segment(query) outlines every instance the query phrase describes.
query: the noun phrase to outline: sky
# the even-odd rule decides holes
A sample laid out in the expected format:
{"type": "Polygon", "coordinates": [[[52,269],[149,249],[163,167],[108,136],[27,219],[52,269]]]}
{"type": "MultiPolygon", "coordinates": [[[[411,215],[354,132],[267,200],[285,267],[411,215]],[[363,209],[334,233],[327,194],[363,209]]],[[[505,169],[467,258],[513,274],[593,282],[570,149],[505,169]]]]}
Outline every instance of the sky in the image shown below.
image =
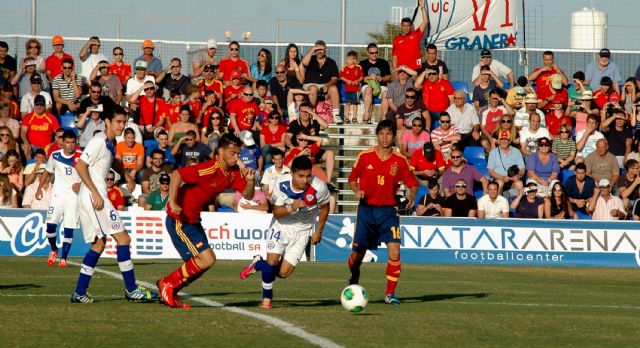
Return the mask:
{"type": "MultiPolygon", "coordinates": [[[[84,0],[37,0],[36,34],[48,36],[56,35],[85,37],[95,35],[102,37],[130,39],[156,39],[190,41],[205,41],[211,37],[225,42],[225,31],[230,31],[233,39],[242,41],[244,32],[251,32],[250,42],[312,42],[320,38],[329,43],[339,43],[341,0],[312,1],[308,0],[246,1],[196,0],[178,1],[156,0],[116,0],[104,1],[84,0]]],[[[526,28],[519,18],[520,38],[525,28],[528,47],[569,48],[571,12],[592,6],[607,13],[609,26],[608,46],[613,49],[637,49],[640,41],[640,8],[637,0],[539,0],[526,2],[526,28]]],[[[346,38],[348,43],[363,44],[368,42],[367,32],[382,31],[384,22],[390,20],[392,5],[412,9],[417,2],[408,0],[345,0],[347,17],[346,38]]],[[[31,34],[31,0],[3,0],[3,10],[0,14],[0,34],[31,34]]],[[[491,0],[496,1],[517,1],[520,7],[521,0],[491,0]]],[[[431,0],[445,2],[454,0],[431,0]]]]}

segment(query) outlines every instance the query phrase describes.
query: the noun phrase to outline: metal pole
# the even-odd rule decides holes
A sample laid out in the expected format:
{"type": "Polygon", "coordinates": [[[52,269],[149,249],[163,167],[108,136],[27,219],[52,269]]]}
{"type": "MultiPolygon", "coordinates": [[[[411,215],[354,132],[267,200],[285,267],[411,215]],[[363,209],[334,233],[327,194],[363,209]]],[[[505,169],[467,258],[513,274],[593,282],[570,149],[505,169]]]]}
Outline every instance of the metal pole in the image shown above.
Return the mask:
{"type": "Polygon", "coordinates": [[[274,60],[276,63],[280,61],[279,58],[279,51],[280,31],[280,19],[278,18],[276,18],[275,23],[276,27],[275,34],[275,49],[274,47],[275,53],[274,51],[275,56],[275,60],[274,60]]]}
{"type": "Polygon", "coordinates": [[[37,12],[36,8],[37,4],[37,0],[32,0],[31,15],[31,34],[32,36],[36,36],[37,34],[37,29],[36,25],[37,17],[37,12]]]}
{"type": "Polygon", "coordinates": [[[340,49],[341,55],[341,62],[340,66],[344,66],[345,53],[346,33],[346,1],[348,0],[341,0],[341,51],[340,49]]]}
{"type": "Polygon", "coordinates": [[[523,25],[523,39],[524,55],[525,75],[526,77],[529,73],[529,68],[528,55],[526,41],[526,17],[525,4],[525,0],[522,0],[523,25]]]}

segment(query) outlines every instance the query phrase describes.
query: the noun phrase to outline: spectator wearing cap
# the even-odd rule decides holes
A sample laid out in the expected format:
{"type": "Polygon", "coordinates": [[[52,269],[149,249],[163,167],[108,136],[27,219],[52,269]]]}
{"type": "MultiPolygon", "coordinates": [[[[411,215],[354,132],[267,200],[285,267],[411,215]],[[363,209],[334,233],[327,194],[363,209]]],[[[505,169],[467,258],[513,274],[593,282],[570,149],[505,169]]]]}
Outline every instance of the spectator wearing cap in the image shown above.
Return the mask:
{"type": "Polygon", "coordinates": [[[535,93],[530,93],[525,96],[524,102],[524,106],[517,110],[514,118],[514,122],[516,127],[519,131],[525,128],[529,128],[529,118],[532,113],[537,113],[540,117],[542,123],[541,126],[546,128],[546,123],[545,116],[544,112],[538,108],[539,99],[535,93]]]}
{"type": "Polygon", "coordinates": [[[545,117],[546,123],[546,127],[553,139],[559,137],[560,128],[563,124],[571,126],[572,125],[572,121],[569,115],[570,111],[570,106],[565,107],[564,100],[560,95],[556,94],[552,101],[553,105],[553,109],[548,112],[545,117]]]}
{"type": "Polygon", "coordinates": [[[528,85],[528,79],[524,76],[520,76],[517,80],[517,85],[513,86],[508,90],[506,99],[506,103],[510,105],[514,110],[518,110],[524,106],[524,100],[527,94],[531,93],[535,93],[532,87],[528,85]]]}
{"type": "Polygon", "coordinates": [[[198,78],[203,75],[204,71],[204,67],[208,65],[215,65],[216,61],[216,55],[218,44],[215,39],[208,39],[205,46],[204,52],[200,55],[196,55],[192,63],[193,74],[192,77],[194,78],[198,78]]]}
{"type": "Polygon", "coordinates": [[[509,218],[509,204],[506,198],[500,195],[499,194],[499,187],[498,182],[492,181],[487,184],[487,193],[478,199],[478,206],[477,217],[480,219],[488,219],[509,218]]]}
{"type": "Polygon", "coordinates": [[[462,151],[458,149],[453,149],[451,152],[451,158],[452,166],[444,171],[442,178],[442,187],[446,198],[455,192],[455,183],[460,179],[464,179],[465,182],[470,184],[467,187],[467,193],[473,195],[474,191],[473,187],[475,183],[482,183],[483,192],[487,192],[488,179],[483,175],[474,167],[464,162],[464,160],[462,151]]]}
{"type": "Polygon", "coordinates": [[[480,54],[480,62],[476,65],[474,67],[472,71],[472,80],[475,86],[479,82],[480,78],[481,67],[486,65],[489,66],[491,71],[495,73],[498,77],[502,77],[506,78],[511,86],[515,86],[515,79],[513,71],[508,67],[498,60],[492,58],[492,52],[487,49],[483,49],[480,54]]]}
{"type": "Polygon", "coordinates": [[[510,117],[515,114],[514,110],[508,105],[497,89],[489,91],[489,104],[478,111],[479,117],[481,120],[481,133],[482,131],[481,144],[487,153],[494,147],[491,142],[494,132],[502,127],[502,122],[509,122],[510,126],[512,122],[510,117]]]}
{"type": "Polygon", "coordinates": [[[595,189],[592,197],[588,205],[588,211],[592,213],[592,220],[624,220],[627,215],[622,199],[612,194],[612,188],[611,181],[605,178],[598,180],[598,185],[595,189]]]}
{"type": "Polygon", "coordinates": [[[170,153],[175,156],[180,168],[188,165],[190,160],[195,160],[196,163],[200,163],[213,158],[215,156],[210,147],[197,140],[197,135],[195,131],[190,130],[173,145],[170,153]]]}
{"type": "Polygon", "coordinates": [[[64,72],[52,80],[52,89],[53,97],[55,101],[58,114],[63,114],[68,111],[74,113],[78,112],[79,104],[79,98],[81,97],[82,93],[83,78],[76,74],[73,61],[69,60],[63,60],[62,67],[64,72]]]}
{"type": "Polygon", "coordinates": [[[141,177],[141,184],[142,194],[138,198],[138,202],[140,206],[145,207],[145,202],[149,202],[148,198],[151,193],[160,189],[160,181],[164,175],[168,176],[173,170],[173,166],[165,164],[165,151],[157,148],[152,150],[150,156],[151,160],[150,166],[143,170],[141,177]]]}
{"type": "Polygon", "coordinates": [[[529,119],[529,127],[520,130],[520,138],[521,140],[520,149],[524,157],[526,157],[537,151],[538,140],[544,137],[551,138],[549,131],[545,128],[540,128],[541,119],[540,115],[536,113],[531,113],[529,119]]]}
{"type": "Polygon", "coordinates": [[[477,112],[473,105],[467,102],[466,93],[462,90],[456,90],[453,95],[453,103],[448,107],[446,111],[450,116],[452,126],[455,126],[458,130],[461,138],[459,142],[462,146],[466,146],[470,145],[475,146],[479,146],[481,137],[480,122],[477,112]]]}
{"type": "Polygon", "coordinates": [[[19,93],[18,94],[19,98],[21,98],[32,90],[31,77],[39,76],[42,85],[40,90],[48,90],[49,86],[48,81],[44,78],[44,74],[37,71],[37,61],[30,57],[25,57],[22,61],[20,69],[20,73],[14,76],[14,78],[10,81],[12,85],[17,85],[19,93]]]}
{"type": "Polygon", "coordinates": [[[179,90],[183,100],[187,95],[187,88],[191,83],[191,77],[181,73],[181,60],[178,58],[173,58],[168,66],[157,76],[156,81],[163,88],[165,97],[173,90],[179,90]]]}
{"type": "Polygon", "coordinates": [[[419,74],[414,83],[415,88],[422,91],[422,101],[421,101],[429,112],[429,118],[425,117],[425,128],[430,130],[431,122],[431,118],[435,119],[439,119],[439,115],[446,110],[453,103],[455,90],[452,85],[448,80],[441,79],[437,71],[428,69],[419,74]]]}
{"type": "Polygon", "coordinates": [[[488,162],[487,166],[490,176],[496,180],[499,184],[501,193],[512,188],[516,190],[509,194],[519,191],[523,186],[521,181],[525,174],[525,163],[521,152],[516,148],[511,146],[511,136],[509,131],[501,131],[499,135],[499,142],[497,147],[492,150],[489,154],[488,162]]]}
{"type": "Polygon", "coordinates": [[[160,59],[155,56],[154,55],[155,46],[152,40],[147,39],[142,42],[142,48],[143,54],[133,60],[134,67],[138,61],[145,61],[147,64],[147,74],[156,77],[163,71],[162,63],[160,59]]]}
{"type": "Polygon", "coordinates": [[[138,108],[138,104],[132,101],[133,97],[138,94],[140,90],[146,82],[150,82],[155,85],[155,80],[154,76],[147,75],[147,65],[146,61],[139,61],[134,65],[135,71],[134,76],[130,78],[127,82],[126,87],[126,92],[125,96],[126,100],[130,105],[129,106],[130,110],[135,112],[138,108]]]}
{"type": "Polygon", "coordinates": [[[598,59],[588,64],[586,70],[586,76],[585,85],[591,86],[594,91],[601,88],[602,77],[606,76],[610,78],[612,82],[612,86],[613,90],[619,93],[619,84],[621,81],[621,76],[616,63],[611,60],[611,54],[610,49],[604,48],[600,50],[598,59]]]}
{"type": "Polygon", "coordinates": [[[565,86],[569,84],[568,79],[565,73],[554,61],[554,53],[549,50],[543,52],[542,58],[543,60],[543,66],[535,68],[528,77],[528,80],[535,83],[537,87],[536,91],[539,98],[544,100],[553,94],[555,94],[551,85],[553,75],[559,75],[560,83],[565,86]]]}
{"type": "Polygon", "coordinates": [[[443,217],[476,217],[478,208],[477,202],[474,196],[468,193],[467,190],[468,185],[464,179],[458,179],[455,184],[455,192],[446,198],[443,204],[443,217]]]}
{"type": "Polygon", "coordinates": [[[419,5],[422,21],[417,29],[413,30],[413,24],[411,18],[406,17],[401,20],[400,29],[400,34],[395,37],[392,42],[392,64],[391,68],[395,71],[399,67],[404,65],[416,71],[420,70],[422,66],[420,47],[421,41],[429,21],[425,4],[426,0],[419,0],[418,5],[419,5]]]}
{"type": "Polygon", "coordinates": [[[631,152],[633,140],[633,131],[628,126],[626,114],[622,108],[619,106],[612,110],[612,115],[607,114],[609,110],[604,109],[602,115],[604,119],[601,124],[601,129],[609,146],[609,152],[615,156],[618,162],[619,168],[624,168],[624,161],[631,152]]]}
{"type": "Polygon", "coordinates": [[[78,143],[83,150],[87,145],[89,141],[93,138],[96,132],[105,132],[106,126],[101,115],[104,111],[104,107],[86,107],[84,112],[80,114],[79,118],[76,124],[77,129],[81,131],[78,143]]]}
{"type": "MultiPolygon", "coordinates": [[[[80,103],[78,110],[78,114],[84,114],[88,108],[99,108],[102,116],[111,115],[115,106],[113,99],[107,95],[103,95],[104,88],[99,81],[91,81],[89,88],[89,97],[83,99],[80,103]]],[[[118,79],[114,76],[110,75],[116,80],[118,79]]],[[[103,71],[107,69],[104,67],[103,71]]]]}
{"type": "Polygon", "coordinates": [[[260,173],[264,165],[264,159],[261,154],[260,148],[257,146],[252,133],[247,130],[243,130],[240,134],[239,138],[243,141],[241,149],[238,155],[239,160],[241,160],[245,167],[251,168],[258,174],[260,173]]]}
{"type": "Polygon", "coordinates": [[[604,135],[599,131],[598,122],[599,117],[594,115],[589,115],[587,118],[587,123],[586,128],[576,134],[576,148],[578,152],[576,159],[576,163],[583,162],[586,157],[590,154],[596,150],[596,144],[600,139],[604,139],[604,135]]]}
{"type": "Polygon", "coordinates": [[[145,210],[164,211],[168,202],[169,198],[169,193],[170,175],[164,173],[159,176],[158,183],[158,189],[151,192],[146,200],[144,207],[145,210]]]}
{"type": "Polygon", "coordinates": [[[615,156],[609,152],[609,147],[606,139],[600,139],[597,143],[595,151],[588,155],[585,159],[585,164],[587,168],[587,175],[591,176],[597,183],[602,179],[606,179],[613,183],[617,183],[620,176],[620,172],[617,160],[615,156]]]}
{"type": "Polygon", "coordinates": [[[32,149],[43,148],[50,142],[54,133],[60,126],[55,116],[52,114],[46,111],[46,100],[44,96],[39,95],[34,98],[34,111],[28,114],[23,118],[21,126],[21,137],[23,142],[22,146],[26,156],[30,158],[32,149]]]}
{"type": "Polygon", "coordinates": [[[572,111],[577,109],[580,103],[580,98],[584,93],[586,91],[594,92],[591,86],[584,85],[585,75],[583,71],[577,71],[572,76],[573,80],[573,84],[568,88],[568,92],[569,104],[572,105],[572,111]]]}
{"type": "Polygon", "coordinates": [[[445,170],[445,161],[442,153],[438,150],[436,150],[431,142],[426,142],[420,149],[414,152],[410,162],[410,168],[418,180],[420,185],[426,186],[428,181],[433,179],[438,180],[443,174],[445,170]]]}
{"type": "Polygon", "coordinates": [[[34,73],[30,79],[31,84],[30,91],[23,95],[20,102],[20,110],[21,118],[23,118],[29,113],[33,112],[34,108],[34,100],[36,96],[40,95],[45,98],[46,108],[46,112],[51,112],[52,108],[52,101],[51,97],[49,93],[43,90],[43,85],[45,80],[38,73],[34,73]]]}
{"type": "Polygon", "coordinates": [[[90,77],[90,82],[98,82],[101,87],[100,95],[107,97],[117,104],[119,104],[122,100],[122,95],[123,87],[119,78],[109,71],[109,64],[105,59],[104,61],[100,61],[92,71],[90,77]]]}
{"type": "Polygon", "coordinates": [[[570,116],[574,121],[574,129],[576,134],[582,131],[587,128],[587,119],[590,114],[597,118],[600,118],[600,110],[594,102],[593,96],[593,92],[589,89],[591,87],[585,86],[585,89],[580,96],[577,97],[577,101],[575,103],[570,100],[571,109],[570,116]]]}
{"type": "Polygon", "coordinates": [[[519,191],[518,194],[512,202],[510,206],[511,209],[515,210],[514,217],[517,218],[540,219],[544,218],[544,199],[537,196],[538,190],[538,185],[535,180],[527,179],[526,186],[519,191]]]}
{"type": "Polygon", "coordinates": [[[600,82],[600,89],[595,91],[593,94],[594,101],[598,108],[602,110],[606,108],[610,105],[614,106],[619,105],[620,99],[620,95],[612,87],[612,80],[607,76],[603,76],[600,82]]]}
{"type": "Polygon", "coordinates": [[[242,99],[242,92],[245,86],[241,84],[242,78],[242,74],[236,70],[231,73],[231,84],[225,86],[223,91],[224,105],[226,111],[229,112],[235,102],[242,99]]]}
{"type": "Polygon", "coordinates": [[[91,73],[95,67],[99,62],[104,60],[108,61],[108,57],[100,52],[101,43],[99,38],[97,36],[93,36],[88,40],[82,48],[79,53],[79,57],[81,61],[81,71],[80,75],[89,81],[91,73]]]}
{"type": "Polygon", "coordinates": [[[343,122],[339,115],[340,100],[337,84],[339,76],[339,71],[336,62],[326,54],[327,48],[326,43],[322,40],[317,40],[304,56],[301,63],[304,67],[305,73],[303,86],[305,90],[309,91],[309,98],[312,105],[316,105],[321,94],[330,101],[335,123],[343,122]]]}
{"type": "Polygon", "coordinates": [[[117,46],[113,48],[112,52],[114,60],[109,66],[109,73],[117,76],[121,82],[122,86],[126,86],[127,82],[132,75],[132,65],[124,61],[124,51],[121,47],[117,46]]]}
{"type": "Polygon", "coordinates": [[[497,87],[502,88],[503,84],[499,78],[491,71],[489,65],[481,66],[480,78],[477,85],[476,84],[473,90],[473,96],[472,101],[476,109],[479,110],[484,107],[488,105],[489,95],[490,91],[496,90],[497,87]]]}
{"type": "Polygon", "coordinates": [[[560,172],[559,162],[557,156],[551,152],[551,139],[544,137],[537,140],[538,150],[529,156],[526,161],[527,177],[536,181],[540,185],[548,186],[553,181],[557,179],[560,172]]]}
{"type": "Polygon", "coordinates": [[[16,59],[8,54],[9,48],[8,44],[4,41],[0,41],[0,77],[4,80],[5,84],[13,79],[14,76],[17,75],[17,63],[16,59]]]}
{"type": "Polygon", "coordinates": [[[216,100],[218,100],[220,105],[215,105],[221,108],[223,99],[223,89],[224,89],[222,81],[216,79],[216,74],[217,66],[210,64],[206,64],[202,69],[204,78],[198,81],[197,86],[199,93],[200,98],[205,99],[206,97],[206,93],[209,91],[216,93],[216,100]]]}
{"type": "Polygon", "coordinates": [[[229,56],[222,58],[218,66],[218,70],[217,79],[221,80],[225,86],[231,84],[233,72],[239,72],[241,79],[250,80],[251,78],[249,71],[249,63],[239,55],[240,46],[237,41],[231,41],[228,46],[229,56]]]}
{"type": "Polygon", "coordinates": [[[451,157],[451,153],[452,145],[460,141],[461,137],[458,130],[456,126],[452,125],[451,118],[447,111],[440,114],[440,126],[435,129],[431,132],[431,139],[436,149],[441,151],[445,159],[449,159],[451,157]]]}
{"type": "Polygon", "coordinates": [[[553,74],[551,78],[550,84],[548,88],[549,94],[544,98],[542,98],[539,93],[538,96],[539,101],[538,108],[542,109],[545,113],[553,109],[553,101],[557,99],[561,99],[564,105],[568,105],[568,92],[564,87],[562,81],[562,76],[559,74],[553,74]]]}
{"type": "Polygon", "coordinates": [[[46,75],[48,80],[51,81],[63,72],[62,67],[62,61],[65,59],[69,59],[73,61],[73,57],[65,52],[64,51],[64,39],[59,35],[57,35],[52,38],[53,53],[45,59],[45,69],[46,75]]]}

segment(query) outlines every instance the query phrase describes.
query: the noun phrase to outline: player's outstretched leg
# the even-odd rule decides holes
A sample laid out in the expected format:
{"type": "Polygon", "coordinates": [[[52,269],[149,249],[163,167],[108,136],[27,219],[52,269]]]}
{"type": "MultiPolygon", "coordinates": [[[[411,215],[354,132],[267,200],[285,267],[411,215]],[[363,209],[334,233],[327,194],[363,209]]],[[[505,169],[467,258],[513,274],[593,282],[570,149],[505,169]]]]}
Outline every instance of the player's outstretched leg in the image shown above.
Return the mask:
{"type": "Polygon", "coordinates": [[[75,290],[71,297],[71,302],[76,303],[91,303],[95,302],[92,296],[87,291],[88,287],[93,275],[95,267],[100,257],[103,247],[99,252],[95,250],[91,249],[87,252],[84,258],[80,269],[80,273],[75,290]]]}
{"type": "Polygon", "coordinates": [[[349,285],[358,284],[360,276],[360,267],[362,263],[362,258],[364,254],[361,256],[359,252],[354,251],[350,255],[348,259],[348,266],[351,272],[351,276],[348,282],[349,285]]]}
{"type": "Polygon", "coordinates": [[[170,307],[175,308],[190,308],[190,306],[182,302],[177,295],[179,291],[203,275],[208,269],[203,269],[196,263],[196,257],[193,257],[168,275],[158,280],[157,284],[160,291],[160,301],[170,307]]]}
{"type": "Polygon", "coordinates": [[[250,276],[252,274],[256,272],[256,265],[259,261],[264,259],[259,255],[255,255],[252,261],[249,265],[242,269],[240,273],[240,279],[243,280],[250,276]]]}
{"type": "Polygon", "coordinates": [[[58,252],[58,248],[56,242],[57,232],[56,234],[57,225],[48,223],[47,225],[46,236],[50,245],[51,249],[48,258],[48,266],[52,266],[55,265],[56,260],[58,252]]]}
{"type": "Polygon", "coordinates": [[[70,228],[64,228],[64,235],[62,248],[61,255],[59,263],[59,267],[67,267],[67,259],[73,240],[73,235],[74,229],[70,228]]]}
{"type": "Polygon", "coordinates": [[[401,262],[399,258],[395,259],[389,258],[386,270],[386,274],[387,284],[386,291],[385,302],[392,305],[399,305],[400,302],[396,296],[395,292],[397,285],[398,280],[400,276],[401,270],[401,262]]]}

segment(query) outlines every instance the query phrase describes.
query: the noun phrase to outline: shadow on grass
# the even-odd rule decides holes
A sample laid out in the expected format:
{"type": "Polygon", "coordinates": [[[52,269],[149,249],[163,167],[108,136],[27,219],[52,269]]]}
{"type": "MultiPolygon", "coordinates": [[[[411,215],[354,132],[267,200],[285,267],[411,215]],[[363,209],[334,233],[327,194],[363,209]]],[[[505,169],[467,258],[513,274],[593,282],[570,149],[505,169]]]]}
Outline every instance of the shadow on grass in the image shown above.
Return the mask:
{"type": "MultiPolygon", "coordinates": [[[[320,299],[298,300],[278,300],[276,297],[274,300],[274,307],[276,304],[278,308],[297,307],[320,307],[337,306],[342,304],[339,300],[329,299],[320,299]]],[[[225,304],[228,306],[243,307],[247,307],[254,308],[259,306],[261,300],[257,300],[251,301],[231,302],[225,304]]]]}
{"type": "Polygon", "coordinates": [[[43,287],[41,285],[33,284],[9,284],[7,285],[0,285],[0,290],[23,290],[30,289],[39,288],[43,287]]]}
{"type": "MultiPolygon", "coordinates": [[[[429,302],[442,301],[459,298],[469,298],[478,299],[487,297],[490,293],[471,293],[467,294],[430,294],[421,296],[407,297],[400,297],[401,303],[410,303],[429,302]]],[[[380,299],[382,300],[371,301],[369,302],[376,303],[384,303],[384,299],[380,299]]]]}

